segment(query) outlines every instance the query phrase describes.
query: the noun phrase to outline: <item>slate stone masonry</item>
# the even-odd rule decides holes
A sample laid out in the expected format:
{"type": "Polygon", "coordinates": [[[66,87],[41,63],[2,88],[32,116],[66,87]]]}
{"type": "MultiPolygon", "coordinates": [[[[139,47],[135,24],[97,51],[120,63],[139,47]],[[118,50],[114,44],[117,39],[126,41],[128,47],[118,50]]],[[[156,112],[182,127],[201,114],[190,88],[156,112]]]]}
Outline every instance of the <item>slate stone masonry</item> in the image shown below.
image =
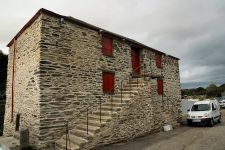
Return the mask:
{"type": "MultiPolygon", "coordinates": [[[[101,49],[101,38],[103,33],[101,33],[68,20],[60,21],[62,18],[46,13],[41,13],[39,17],[18,37],[16,44],[15,89],[14,118],[18,112],[21,114],[21,128],[28,128],[30,135],[30,143],[35,147],[41,149],[44,147],[54,147],[54,142],[62,137],[65,132],[65,122],[70,121],[70,128],[73,128],[78,120],[85,113],[87,106],[92,111],[97,109],[100,96],[104,102],[108,96],[103,94],[102,87],[102,71],[111,71],[115,73],[115,90],[119,90],[120,81],[128,76],[132,73],[131,58],[131,43],[113,36],[113,57],[103,55],[101,49]]],[[[135,120],[137,124],[132,128],[137,129],[141,125],[144,118],[139,116],[144,116],[151,115],[151,128],[145,124],[145,129],[139,133],[135,133],[133,137],[124,135],[129,134],[130,128],[123,134],[115,135],[114,141],[118,141],[119,139],[130,138],[149,133],[155,130],[159,131],[164,124],[168,123],[176,126],[177,122],[180,118],[180,84],[178,59],[162,54],[162,68],[157,68],[155,64],[155,51],[145,48],[141,48],[140,51],[141,64],[147,66],[140,71],[160,76],[163,76],[164,92],[162,96],[157,94],[157,90],[156,79],[149,79],[151,90],[150,95],[146,94],[140,94],[141,103],[135,109],[133,104],[131,109],[127,108],[125,114],[132,113],[129,111],[140,112],[135,120]],[[150,100],[150,102],[146,102],[145,98],[150,100]],[[146,109],[142,109],[147,104],[146,109]]],[[[14,44],[10,46],[8,68],[6,110],[4,135],[12,135],[15,133],[15,122],[10,121],[11,117],[12,65],[14,44]]],[[[123,123],[123,128],[129,127],[132,123],[127,120],[123,123]]],[[[109,131],[114,131],[116,126],[113,123],[109,131]]],[[[98,139],[111,134],[105,132],[105,135],[100,135],[98,139]]],[[[104,145],[111,139],[105,140],[104,145]]],[[[100,142],[94,141],[97,146],[100,142]]],[[[115,120],[117,125],[120,120],[115,120]]],[[[94,146],[86,145],[92,147],[94,146]]]]}

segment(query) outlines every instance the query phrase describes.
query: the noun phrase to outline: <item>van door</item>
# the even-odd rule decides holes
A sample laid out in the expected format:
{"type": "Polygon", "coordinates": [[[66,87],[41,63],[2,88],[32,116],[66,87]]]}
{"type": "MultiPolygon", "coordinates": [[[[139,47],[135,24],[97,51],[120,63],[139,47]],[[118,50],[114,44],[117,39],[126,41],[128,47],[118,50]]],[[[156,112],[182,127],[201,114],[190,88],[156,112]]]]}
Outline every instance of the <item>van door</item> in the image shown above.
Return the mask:
{"type": "Polygon", "coordinates": [[[216,115],[215,117],[216,113],[216,110],[214,104],[215,103],[210,104],[212,105],[212,117],[215,122],[216,120],[216,115]]]}
{"type": "Polygon", "coordinates": [[[212,103],[212,116],[214,121],[217,121],[219,118],[219,111],[218,106],[214,103],[212,103]]]}

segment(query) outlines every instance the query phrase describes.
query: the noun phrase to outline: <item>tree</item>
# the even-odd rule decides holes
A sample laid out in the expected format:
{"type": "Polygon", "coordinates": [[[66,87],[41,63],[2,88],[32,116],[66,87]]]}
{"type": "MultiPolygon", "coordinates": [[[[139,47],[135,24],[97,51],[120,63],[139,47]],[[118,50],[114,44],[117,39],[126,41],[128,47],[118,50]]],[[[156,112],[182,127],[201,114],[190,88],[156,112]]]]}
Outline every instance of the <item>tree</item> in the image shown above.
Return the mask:
{"type": "Polygon", "coordinates": [[[205,96],[205,94],[208,98],[217,97],[221,97],[221,93],[225,91],[225,83],[221,85],[218,87],[213,83],[211,83],[206,89],[202,87],[199,87],[195,89],[196,88],[190,89],[182,89],[181,91],[182,97],[189,96],[197,96],[197,97],[201,96],[205,96]]]}
{"type": "Polygon", "coordinates": [[[206,89],[205,89],[202,87],[197,87],[199,88],[195,89],[194,93],[196,94],[194,95],[205,95],[206,93],[206,89]]]}
{"type": "Polygon", "coordinates": [[[219,88],[213,83],[209,84],[209,85],[206,89],[207,98],[208,97],[218,97],[220,93],[219,88]]]}
{"type": "Polygon", "coordinates": [[[8,56],[4,54],[3,53],[0,49],[0,100],[3,96],[5,98],[6,82],[7,76],[7,72],[8,56]]]}
{"type": "Polygon", "coordinates": [[[7,71],[8,57],[8,56],[3,54],[1,50],[0,51],[0,137],[3,133],[3,126],[4,118],[5,102],[5,97],[6,99],[5,95],[6,87],[7,71]]]}

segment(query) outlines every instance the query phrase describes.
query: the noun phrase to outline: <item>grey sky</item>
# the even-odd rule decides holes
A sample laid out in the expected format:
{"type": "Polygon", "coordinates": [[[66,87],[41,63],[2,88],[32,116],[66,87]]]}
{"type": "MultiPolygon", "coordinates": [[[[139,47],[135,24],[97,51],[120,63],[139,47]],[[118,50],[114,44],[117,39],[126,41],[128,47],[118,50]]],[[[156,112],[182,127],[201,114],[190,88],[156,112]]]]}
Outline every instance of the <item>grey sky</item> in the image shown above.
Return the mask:
{"type": "Polygon", "coordinates": [[[30,18],[42,7],[63,15],[72,16],[76,18],[125,36],[136,40],[149,46],[157,49],[180,58],[181,83],[192,82],[207,82],[212,81],[220,83],[225,83],[225,18],[225,1],[221,0],[136,0],[44,0],[22,0],[18,1],[14,0],[1,0],[0,11],[0,49],[7,53],[6,45],[30,18]]]}

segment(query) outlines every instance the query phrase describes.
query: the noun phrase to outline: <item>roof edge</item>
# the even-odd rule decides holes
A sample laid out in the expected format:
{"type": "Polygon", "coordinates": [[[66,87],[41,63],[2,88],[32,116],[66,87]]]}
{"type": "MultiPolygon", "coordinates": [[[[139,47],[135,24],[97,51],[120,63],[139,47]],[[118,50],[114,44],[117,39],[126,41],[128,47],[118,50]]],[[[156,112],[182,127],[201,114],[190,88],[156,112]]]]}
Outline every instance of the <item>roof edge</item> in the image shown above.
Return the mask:
{"type": "Polygon", "coordinates": [[[180,60],[180,59],[174,56],[169,55],[165,53],[150,47],[134,40],[118,34],[114,33],[98,27],[85,22],[78,19],[76,19],[72,17],[64,16],[48,10],[43,8],[42,8],[37,11],[37,12],[22,28],[14,37],[7,45],[7,47],[10,47],[13,43],[15,38],[16,40],[26,29],[27,28],[43,13],[49,14],[57,17],[64,18],[66,20],[77,24],[88,28],[99,32],[100,30],[103,31],[104,34],[107,34],[113,37],[119,38],[129,42],[131,45],[141,47],[139,48],[144,48],[149,49],[153,51],[161,54],[166,55],[175,59],[180,60]]]}

